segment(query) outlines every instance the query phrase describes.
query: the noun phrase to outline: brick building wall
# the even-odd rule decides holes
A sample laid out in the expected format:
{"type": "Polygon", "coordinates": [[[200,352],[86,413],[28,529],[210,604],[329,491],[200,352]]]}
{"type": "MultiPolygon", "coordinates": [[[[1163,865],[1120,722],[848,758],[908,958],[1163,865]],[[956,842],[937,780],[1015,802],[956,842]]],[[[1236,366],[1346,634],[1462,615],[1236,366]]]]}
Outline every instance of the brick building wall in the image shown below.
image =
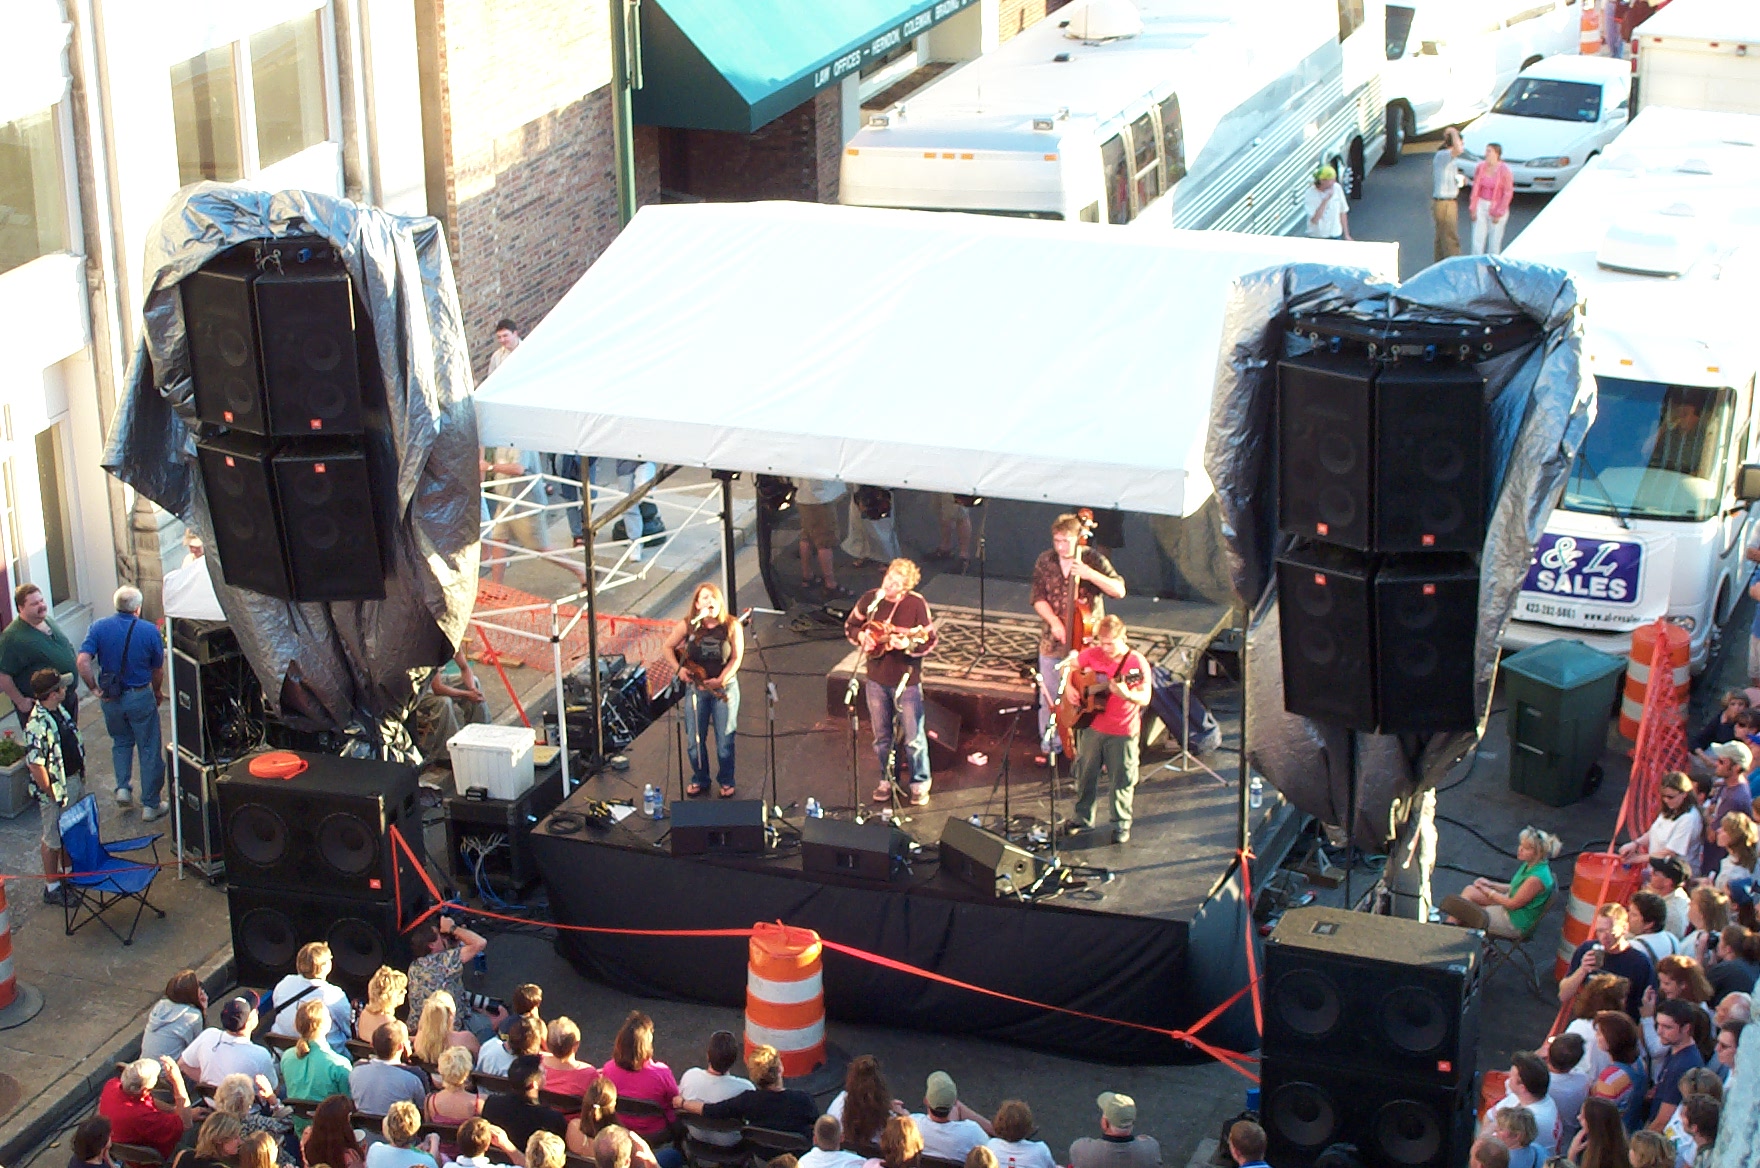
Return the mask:
{"type": "Polygon", "coordinates": [[[998,0],[999,40],[1006,41],[1066,4],[1069,0],[998,0]]]}
{"type": "Polygon", "coordinates": [[[668,196],[713,201],[747,201],[769,199],[836,202],[841,149],[841,92],[834,86],[750,134],[665,128],[656,131],[658,178],[668,196]]]}

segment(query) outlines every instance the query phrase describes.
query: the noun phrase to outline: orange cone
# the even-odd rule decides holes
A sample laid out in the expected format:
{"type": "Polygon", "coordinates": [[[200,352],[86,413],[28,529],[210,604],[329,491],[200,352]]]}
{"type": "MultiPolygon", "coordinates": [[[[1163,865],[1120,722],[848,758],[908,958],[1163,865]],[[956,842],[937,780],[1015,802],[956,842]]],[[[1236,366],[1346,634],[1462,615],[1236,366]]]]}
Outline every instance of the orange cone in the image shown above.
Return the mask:
{"type": "Polygon", "coordinates": [[[755,924],[750,942],[745,1037],[747,1053],[756,1045],[770,1045],[779,1052],[785,1078],[795,1078],[809,1074],[826,1062],[824,997],[822,983],[822,944],[815,931],[762,922],[755,924]]]}

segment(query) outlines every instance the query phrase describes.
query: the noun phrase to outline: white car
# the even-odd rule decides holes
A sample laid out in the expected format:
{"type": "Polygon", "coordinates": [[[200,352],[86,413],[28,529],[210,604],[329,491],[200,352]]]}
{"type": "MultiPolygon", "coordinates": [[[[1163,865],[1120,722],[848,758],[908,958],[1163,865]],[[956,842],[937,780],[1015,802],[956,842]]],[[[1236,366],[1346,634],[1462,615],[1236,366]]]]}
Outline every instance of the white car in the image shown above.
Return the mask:
{"type": "Polygon", "coordinates": [[[1601,152],[1623,129],[1628,119],[1631,78],[1630,63],[1603,57],[1553,56],[1523,70],[1487,113],[1463,130],[1464,152],[1456,162],[1469,184],[1488,144],[1501,144],[1503,159],[1511,167],[1516,192],[1552,192],[1562,187],[1592,157],[1601,152]]]}

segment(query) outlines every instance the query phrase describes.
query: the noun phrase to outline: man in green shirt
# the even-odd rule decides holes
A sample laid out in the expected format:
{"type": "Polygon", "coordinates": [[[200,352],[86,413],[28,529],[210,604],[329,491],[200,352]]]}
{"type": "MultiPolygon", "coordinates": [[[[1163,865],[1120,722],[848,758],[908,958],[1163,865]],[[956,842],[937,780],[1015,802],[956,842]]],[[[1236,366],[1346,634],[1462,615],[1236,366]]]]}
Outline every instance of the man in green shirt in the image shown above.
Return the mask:
{"type": "MultiPolygon", "coordinates": [[[[41,669],[53,669],[58,675],[69,676],[75,674],[77,653],[74,646],[49,616],[49,599],[37,584],[18,585],[14,593],[15,618],[0,633],[0,690],[13,702],[22,728],[36,702],[32,696],[31,675],[41,669]]],[[[69,684],[62,705],[77,724],[78,713],[75,686],[69,684]]]]}

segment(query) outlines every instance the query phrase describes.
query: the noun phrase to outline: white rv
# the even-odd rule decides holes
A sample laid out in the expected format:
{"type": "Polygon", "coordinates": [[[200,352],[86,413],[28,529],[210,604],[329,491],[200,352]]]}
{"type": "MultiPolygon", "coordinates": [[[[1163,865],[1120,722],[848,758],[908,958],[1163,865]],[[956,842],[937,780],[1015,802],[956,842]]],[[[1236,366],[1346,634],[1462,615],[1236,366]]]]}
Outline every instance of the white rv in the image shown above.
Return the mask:
{"type": "Polygon", "coordinates": [[[1755,381],[1760,349],[1753,306],[1760,302],[1760,117],[1655,108],[1642,112],[1604,154],[1583,170],[1504,251],[1505,256],[1568,270],[1584,299],[1586,369],[1596,380],[1598,411],[1527,574],[1504,644],[1516,649],[1566,635],[1623,656],[1633,629],[1660,616],[1688,630],[1694,672],[1705,668],[1751,570],[1743,554],[1754,518],[1753,499],[1739,489],[1742,466],[1756,457],[1755,381]]]}

